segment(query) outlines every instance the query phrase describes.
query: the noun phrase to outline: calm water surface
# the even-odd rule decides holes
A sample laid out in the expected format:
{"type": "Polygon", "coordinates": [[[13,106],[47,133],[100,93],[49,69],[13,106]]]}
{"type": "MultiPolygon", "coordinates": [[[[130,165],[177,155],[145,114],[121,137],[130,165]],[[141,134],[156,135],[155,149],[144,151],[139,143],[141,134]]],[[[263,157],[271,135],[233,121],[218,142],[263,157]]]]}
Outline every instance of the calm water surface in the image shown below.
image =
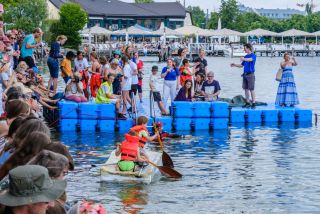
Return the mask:
{"type": "MultiPolygon", "coordinates": [[[[216,131],[211,133],[205,132],[194,132],[192,140],[171,141],[166,143],[166,150],[172,156],[177,170],[181,172],[184,176],[182,180],[174,181],[163,179],[149,185],[107,183],[99,181],[98,167],[91,168],[91,165],[105,162],[112,150],[116,141],[122,140],[122,134],[108,133],[55,133],[55,139],[60,140],[69,146],[76,163],[76,171],[68,174],[68,198],[72,201],[84,198],[96,200],[104,204],[109,213],[281,213],[320,213],[320,185],[320,132],[317,126],[299,125],[289,124],[241,127],[232,127],[228,130],[216,131]]],[[[318,86],[320,82],[320,58],[297,58],[299,65],[294,70],[301,106],[311,108],[316,112],[320,112],[320,103],[318,86]]],[[[257,100],[274,103],[278,83],[274,80],[281,58],[258,58],[256,69],[256,81],[257,100]]],[[[222,88],[221,97],[232,97],[242,93],[241,88],[241,70],[229,67],[230,62],[238,62],[238,59],[222,58],[208,58],[210,70],[215,71],[215,78],[219,81],[222,88]]],[[[157,62],[146,62],[145,81],[149,75],[147,71],[157,62]]],[[[147,88],[144,95],[148,95],[147,88]]],[[[163,63],[157,66],[163,67],[163,63]]]]}

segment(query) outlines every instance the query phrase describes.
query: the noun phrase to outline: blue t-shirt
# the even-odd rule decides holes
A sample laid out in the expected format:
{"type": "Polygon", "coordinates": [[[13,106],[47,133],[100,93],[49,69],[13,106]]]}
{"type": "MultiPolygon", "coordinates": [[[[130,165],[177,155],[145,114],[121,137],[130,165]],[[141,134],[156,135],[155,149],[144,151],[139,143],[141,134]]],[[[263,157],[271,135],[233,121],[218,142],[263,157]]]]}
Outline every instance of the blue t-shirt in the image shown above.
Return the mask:
{"type": "Polygon", "coordinates": [[[34,34],[29,34],[31,35],[26,36],[24,40],[23,39],[23,43],[21,49],[21,55],[23,58],[29,56],[31,57],[33,54],[33,48],[26,48],[26,47],[27,44],[32,45],[37,44],[35,43],[35,39],[33,35],[34,34]]]}
{"type": "Polygon", "coordinates": [[[243,58],[252,58],[252,61],[250,62],[244,61],[241,63],[244,67],[243,66],[244,70],[244,73],[253,73],[255,72],[255,68],[256,56],[254,53],[250,53],[252,54],[248,54],[243,58]]]}
{"type": "MultiPolygon", "coordinates": [[[[168,73],[167,74],[164,79],[169,81],[173,81],[178,79],[177,78],[180,74],[180,72],[176,72],[178,71],[174,68],[171,68],[171,71],[168,73]]],[[[162,70],[162,73],[165,73],[166,72],[168,68],[166,67],[165,66],[162,70]]]]}

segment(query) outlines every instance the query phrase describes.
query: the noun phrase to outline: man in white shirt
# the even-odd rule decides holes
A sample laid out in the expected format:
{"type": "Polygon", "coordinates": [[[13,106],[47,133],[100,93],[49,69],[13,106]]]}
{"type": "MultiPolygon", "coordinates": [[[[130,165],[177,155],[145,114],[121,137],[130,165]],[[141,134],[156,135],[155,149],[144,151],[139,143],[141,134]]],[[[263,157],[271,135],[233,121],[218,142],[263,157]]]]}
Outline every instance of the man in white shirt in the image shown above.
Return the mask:
{"type": "Polygon", "coordinates": [[[77,56],[74,61],[75,71],[75,72],[86,71],[88,70],[89,66],[89,64],[86,58],[84,58],[83,53],[82,51],[78,51],[77,54],[77,56]]]}
{"type": "Polygon", "coordinates": [[[83,91],[85,95],[86,98],[89,99],[89,93],[87,89],[89,79],[89,75],[88,71],[89,67],[89,64],[86,58],[84,58],[83,53],[82,51],[78,51],[77,54],[77,56],[74,61],[74,68],[75,72],[79,72],[82,76],[82,78],[81,80],[83,84],[83,91]]]}

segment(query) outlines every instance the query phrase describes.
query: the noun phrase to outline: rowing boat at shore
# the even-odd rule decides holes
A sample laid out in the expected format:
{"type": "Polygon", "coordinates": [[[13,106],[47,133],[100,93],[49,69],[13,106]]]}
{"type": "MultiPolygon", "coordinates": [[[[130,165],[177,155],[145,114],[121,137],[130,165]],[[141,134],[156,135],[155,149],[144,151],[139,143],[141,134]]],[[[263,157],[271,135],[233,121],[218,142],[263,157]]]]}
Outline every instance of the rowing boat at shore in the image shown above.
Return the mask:
{"type": "MultiPolygon", "coordinates": [[[[120,171],[117,165],[118,161],[120,160],[120,156],[117,157],[115,154],[115,149],[110,155],[109,159],[106,162],[100,169],[101,175],[101,180],[104,181],[128,182],[134,181],[135,182],[139,182],[148,184],[155,180],[161,176],[160,173],[157,168],[153,166],[150,164],[142,168],[138,171],[127,171],[129,172],[120,171]]],[[[150,160],[158,165],[162,165],[162,152],[146,151],[147,154],[150,160]]]]}

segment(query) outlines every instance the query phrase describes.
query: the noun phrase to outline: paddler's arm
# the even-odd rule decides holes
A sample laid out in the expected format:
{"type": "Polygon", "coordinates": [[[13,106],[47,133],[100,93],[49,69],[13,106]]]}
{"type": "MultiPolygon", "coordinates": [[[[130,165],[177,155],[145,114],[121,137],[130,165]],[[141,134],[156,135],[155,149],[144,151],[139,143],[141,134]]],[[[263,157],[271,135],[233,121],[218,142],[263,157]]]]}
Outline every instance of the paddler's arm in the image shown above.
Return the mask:
{"type": "Polygon", "coordinates": [[[137,159],[138,162],[148,162],[149,160],[149,158],[145,155],[141,155],[140,152],[141,154],[140,149],[141,148],[138,148],[138,152],[137,159]]]}
{"type": "Polygon", "coordinates": [[[159,137],[159,134],[157,133],[152,136],[150,136],[144,137],[148,140],[146,141],[153,141],[159,137]]]}

